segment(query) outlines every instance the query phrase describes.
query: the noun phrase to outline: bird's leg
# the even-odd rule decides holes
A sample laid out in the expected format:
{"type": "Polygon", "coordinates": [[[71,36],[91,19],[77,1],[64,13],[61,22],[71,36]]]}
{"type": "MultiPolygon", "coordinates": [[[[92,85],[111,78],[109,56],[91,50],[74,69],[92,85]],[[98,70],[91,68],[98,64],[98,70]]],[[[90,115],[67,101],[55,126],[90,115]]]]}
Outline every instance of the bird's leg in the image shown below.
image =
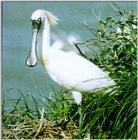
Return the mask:
{"type": "Polygon", "coordinates": [[[78,105],[79,118],[79,126],[80,132],[82,129],[82,124],[83,118],[81,105],[78,105]]]}
{"type": "Polygon", "coordinates": [[[77,105],[81,105],[82,98],[82,94],[80,92],[76,91],[72,91],[72,95],[75,100],[77,104],[77,105]]]}
{"type": "Polygon", "coordinates": [[[83,121],[82,110],[81,106],[82,98],[82,94],[80,92],[76,91],[72,91],[72,95],[76,102],[78,106],[79,118],[79,128],[81,132],[82,126],[82,119],[83,121]]]}

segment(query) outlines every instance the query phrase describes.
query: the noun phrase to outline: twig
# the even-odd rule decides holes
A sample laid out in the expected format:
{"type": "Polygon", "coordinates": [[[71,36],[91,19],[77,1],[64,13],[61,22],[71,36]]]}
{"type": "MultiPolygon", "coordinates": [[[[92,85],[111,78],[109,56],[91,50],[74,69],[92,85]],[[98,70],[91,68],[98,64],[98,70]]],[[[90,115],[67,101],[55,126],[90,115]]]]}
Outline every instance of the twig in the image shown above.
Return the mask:
{"type": "Polygon", "coordinates": [[[86,57],[82,51],[81,50],[76,43],[73,43],[78,50],[81,55],[85,58],[86,58],[86,57]]]}

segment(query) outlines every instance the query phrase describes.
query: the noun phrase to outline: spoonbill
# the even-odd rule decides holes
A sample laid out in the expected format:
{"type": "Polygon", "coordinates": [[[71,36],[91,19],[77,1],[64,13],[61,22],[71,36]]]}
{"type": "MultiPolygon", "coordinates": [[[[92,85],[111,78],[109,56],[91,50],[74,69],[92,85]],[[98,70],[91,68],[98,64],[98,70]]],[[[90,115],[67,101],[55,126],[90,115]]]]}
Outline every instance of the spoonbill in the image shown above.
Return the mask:
{"type": "Polygon", "coordinates": [[[78,41],[77,40],[74,36],[71,35],[67,36],[64,35],[64,38],[63,36],[59,37],[57,35],[53,37],[55,38],[55,39],[51,46],[53,48],[59,49],[62,50],[67,49],[68,46],[68,50],[71,50],[72,52],[71,48],[73,43],[78,41]]]}
{"type": "Polygon", "coordinates": [[[34,12],[33,13],[31,17],[32,23],[33,32],[32,39],[32,46],[26,61],[27,66],[34,67],[37,63],[37,59],[38,57],[40,61],[46,70],[49,75],[54,81],[60,85],[61,85],[70,90],[78,106],[79,105],[80,105],[82,100],[82,96],[81,92],[89,92],[93,90],[110,86],[115,85],[115,82],[109,77],[107,73],[91,62],[75,53],[64,52],[64,51],[50,47],[50,30],[52,26],[53,25],[57,23],[58,19],[56,16],[55,16],[50,12],[43,10],[39,9],[34,12]],[[37,51],[37,56],[36,54],[37,51]]]}

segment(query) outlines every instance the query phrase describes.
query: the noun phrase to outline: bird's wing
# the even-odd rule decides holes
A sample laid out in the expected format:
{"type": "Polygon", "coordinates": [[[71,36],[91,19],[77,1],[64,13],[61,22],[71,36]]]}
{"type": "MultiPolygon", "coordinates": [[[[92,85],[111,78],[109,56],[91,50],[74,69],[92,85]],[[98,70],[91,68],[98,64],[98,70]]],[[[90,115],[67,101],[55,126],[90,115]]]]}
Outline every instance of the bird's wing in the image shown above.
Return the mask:
{"type": "Polygon", "coordinates": [[[47,70],[49,74],[52,78],[54,80],[58,83],[66,87],[71,88],[77,87],[82,88],[80,87],[87,89],[87,88],[92,89],[93,86],[93,88],[101,85],[100,81],[103,82],[102,83],[107,81],[108,78],[109,80],[108,74],[104,72],[94,64],[90,62],[84,58],[76,54],[72,53],[68,53],[58,50],[55,51],[55,50],[51,52],[49,56],[47,70]],[[101,81],[101,79],[105,79],[103,80],[101,81]]]}

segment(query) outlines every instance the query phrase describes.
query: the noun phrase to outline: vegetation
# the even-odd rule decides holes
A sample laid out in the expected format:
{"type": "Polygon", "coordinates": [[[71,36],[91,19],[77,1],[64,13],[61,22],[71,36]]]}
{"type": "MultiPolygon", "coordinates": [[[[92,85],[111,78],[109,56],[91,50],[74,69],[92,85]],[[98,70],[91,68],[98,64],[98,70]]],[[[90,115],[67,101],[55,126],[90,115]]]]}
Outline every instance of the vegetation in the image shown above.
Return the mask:
{"type": "Polygon", "coordinates": [[[137,67],[137,60],[136,56],[137,44],[137,19],[135,14],[131,11],[123,11],[118,8],[116,16],[112,17],[107,17],[105,20],[97,19],[97,28],[93,28],[89,25],[85,24],[85,26],[92,35],[92,37],[86,41],[74,44],[79,51],[82,56],[94,63],[103,69],[109,72],[109,76],[116,82],[116,86],[103,89],[96,91],[92,91],[91,93],[83,94],[83,101],[81,106],[82,120],[81,124],[81,128],[79,128],[79,107],[75,103],[70,94],[69,90],[62,89],[58,91],[53,90],[52,97],[48,97],[42,96],[41,99],[31,96],[25,95],[22,91],[18,91],[21,95],[20,99],[15,100],[13,106],[13,110],[9,111],[3,108],[2,117],[2,133],[3,139],[18,139],[25,138],[29,139],[36,138],[77,138],[106,139],[137,139],[137,67]],[[29,105],[27,101],[29,97],[33,101],[34,105],[29,105]],[[88,50],[89,54],[83,52],[82,49],[84,47],[88,50]],[[25,107],[19,106],[21,101],[25,107]]]}

